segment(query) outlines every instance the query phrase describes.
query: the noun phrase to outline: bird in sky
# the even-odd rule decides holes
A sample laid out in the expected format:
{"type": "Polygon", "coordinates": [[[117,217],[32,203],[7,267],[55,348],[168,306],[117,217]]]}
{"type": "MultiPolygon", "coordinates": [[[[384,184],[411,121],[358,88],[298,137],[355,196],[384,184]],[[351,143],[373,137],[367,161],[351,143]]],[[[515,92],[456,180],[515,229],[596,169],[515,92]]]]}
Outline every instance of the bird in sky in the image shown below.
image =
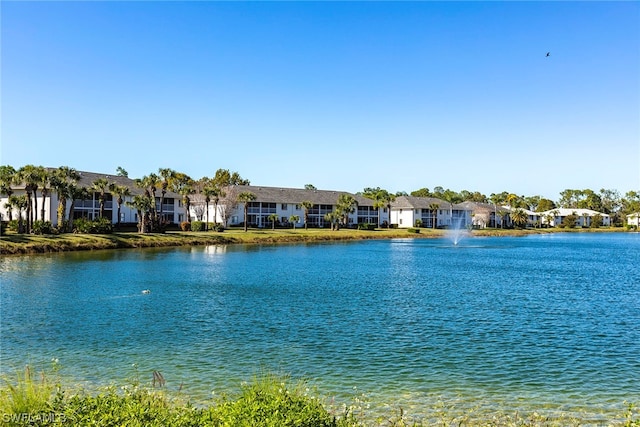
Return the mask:
{"type": "Polygon", "coordinates": [[[546,57],[550,57],[550,52],[547,52],[546,55],[546,57]]]}

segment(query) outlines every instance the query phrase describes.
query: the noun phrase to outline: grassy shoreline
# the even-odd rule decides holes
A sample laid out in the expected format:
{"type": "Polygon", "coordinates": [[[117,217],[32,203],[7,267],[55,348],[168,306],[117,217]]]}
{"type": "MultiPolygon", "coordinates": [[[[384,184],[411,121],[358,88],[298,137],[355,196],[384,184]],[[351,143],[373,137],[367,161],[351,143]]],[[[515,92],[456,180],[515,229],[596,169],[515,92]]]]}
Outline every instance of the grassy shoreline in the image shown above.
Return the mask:
{"type": "Polygon", "coordinates": [[[154,381],[150,384],[143,383],[137,375],[120,388],[113,384],[96,390],[89,390],[65,385],[54,363],[54,372],[36,371],[29,366],[12,376],[0,376],[0,425],[24,426],[37,425],[75,426],[79,425],[160,427],[231,426],[268,426],[351,427],[382,426],[397,427],[416,426],[505,426],[517,427],[586,426],[599,425],[633,427],[640,427],[640,414],[638,406],[630,401],[605,410],[575,402],[580,411],[576,413],[569,408],[559,411],[549,407],[541,407],[531,412],[491,407],[469,407],[459,400],[452,402],[439,401],[433,406],[424,407],[415,415],[392,402],[384,405],[383,411],[374,415],[366,394],[354,395],[350,401],[337,401],[321,393],[315,385],[307,380],[269,373],[254,376],[252,381],[242,383],[239,389],[217,394],[201,404],[194,403],[185,392],[168,390],[160,373],[154,372],[154,381]]]}
{"type": "MultiPolygon", "coordinates": [[[[110,234],[72,234],[50,235],[30,235],[11,233],[0,236],[0,255],[19,255],[59,252],[114,249],[190,246],[205,245],[294,243],[399,238],[441,238],[446,236],[447,231],[440,229],[422,229],[417,233],[413,233],[406,229],[378,229],[373,231],[344,229],[333,231],[326,229],[275,229],[250,229],[247,233],[240,229],[228,229],[221,233],[211,231],[207,232],[183,232],[173,231],[162,234],[141,234],[130,232],[117,232],[110,234]]],[[[620,232],[624,229],[576,229],[572,230],[554,228],[550,229],[526,229],[522,230],[494,229],[472,230],[471,236],[524,236],[534,234],[545,234],[561,232],[620,232]]]]}

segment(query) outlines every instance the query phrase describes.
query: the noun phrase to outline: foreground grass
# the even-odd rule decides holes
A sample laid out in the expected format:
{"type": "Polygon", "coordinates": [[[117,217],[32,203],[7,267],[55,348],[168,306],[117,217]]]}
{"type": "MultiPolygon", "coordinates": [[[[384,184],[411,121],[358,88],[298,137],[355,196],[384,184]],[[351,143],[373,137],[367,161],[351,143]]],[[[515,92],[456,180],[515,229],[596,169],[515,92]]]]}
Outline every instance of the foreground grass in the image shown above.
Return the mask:
{"type": "MultiPolygon", "coordinates": [[[[334,231],[327,229],[275,229],[250,229],[247,233],[240,229],[228,229],[221,233],[215,232],[169,232],[162,234],[143,234],[124,232],[100,235],[81,234],[35,235],[18,234],[10,232],[0,237],[0,254],[25,254],[88,250],[182,246],[246,243],[250,244],[304,242],[402,238],[438,238],[446,235],[446,230],[421,228],[418,233],[412,233],[406,229],[379,229],[371,231],[346,229],[334,231]]],[[[495,229],[486,229],[472,231],[473,236],[518,236],[563,231],[558,229],[513,230],[495,229]]]]}
{"type": "MultiPolygon", "coordinates": [[[[507,414],[496,411],[489,413],[459,412],[455,407],[436,406],[424,420],[413,420],[399,409],[392,414],[372,420],[366,418],[366,403],[356,397],[351,405],[337,405],[317,397],[317,392],[304,381],[293,382],[288,378],[268,374],[256,378],[249,384],[244,384],[238,393],[220,396],[206,405],[194,406],[183,395],[167,393],[163,388],[145,387],[136,382],[120,388],[110,387],[94,394],[63,389],[58,382],[49,380],[43,373],[36,375],[28,367],[14,379],[5,378],[0,388],[0,425],[15,426],[130,426],[134,427],[257,426],[275,427],[288,426],[328,427],[383,426],[398,427],[411,426],[541,426],[592,425],[593,420],[582,421],[573,415],[507,414]]],[[[634,405],[628,405],[625,411],[610,421],[598,421],[598,426],[640,427],[640,413],[634,405]]]]}

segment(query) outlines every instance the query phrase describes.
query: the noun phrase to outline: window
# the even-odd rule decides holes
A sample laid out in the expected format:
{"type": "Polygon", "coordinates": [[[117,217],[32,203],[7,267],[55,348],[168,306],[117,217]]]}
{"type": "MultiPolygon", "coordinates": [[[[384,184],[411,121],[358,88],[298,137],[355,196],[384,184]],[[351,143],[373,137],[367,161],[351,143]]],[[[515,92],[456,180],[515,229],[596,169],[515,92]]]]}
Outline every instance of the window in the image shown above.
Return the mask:
{"type": "Polygon", "coordinates": [[[281,209],[283,210],[287,210],[287,208],[288,208],[286,203],[282,203],[281,205],[281,209]]]}
{"type": "Polygon", "coordinates": [[[399,220],[399,223],[400,225],[403,224],[403,221],[401,217],[399,220]]]}

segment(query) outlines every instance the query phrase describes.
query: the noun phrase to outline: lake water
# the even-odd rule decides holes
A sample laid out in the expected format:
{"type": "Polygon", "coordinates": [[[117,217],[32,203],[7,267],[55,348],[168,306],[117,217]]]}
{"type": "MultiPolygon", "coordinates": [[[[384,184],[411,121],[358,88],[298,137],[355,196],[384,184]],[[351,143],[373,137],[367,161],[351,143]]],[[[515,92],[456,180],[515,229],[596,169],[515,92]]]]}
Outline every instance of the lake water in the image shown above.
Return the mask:
{"type": "Polygon", "coordinates": [[[170,389],[181,388],[195,399],[206,399],[213,393],[238,390],[240,383],[266,371],[310,379],[322,394],[343,401],[365,392],[372,414],[399,407],[418,419],[440,403],[518,411],[552,411],[579,412],[584,419],[601,420],[622,409],[624,401],[640,403],[640,235],[631,233],[585,233],[493,238],[468,237],[455,247],[448,239],[406,239],[337,243],[252,246],[236,245],[154,250],[104,251],[1,258],[0,263],[1,295],[1,372],[7,374],[28,364],[45,368],[58,358],[64,376],[86,384],[121,384],[136,374],[149,383],[153,369],[162,372],[170,389]]]}

